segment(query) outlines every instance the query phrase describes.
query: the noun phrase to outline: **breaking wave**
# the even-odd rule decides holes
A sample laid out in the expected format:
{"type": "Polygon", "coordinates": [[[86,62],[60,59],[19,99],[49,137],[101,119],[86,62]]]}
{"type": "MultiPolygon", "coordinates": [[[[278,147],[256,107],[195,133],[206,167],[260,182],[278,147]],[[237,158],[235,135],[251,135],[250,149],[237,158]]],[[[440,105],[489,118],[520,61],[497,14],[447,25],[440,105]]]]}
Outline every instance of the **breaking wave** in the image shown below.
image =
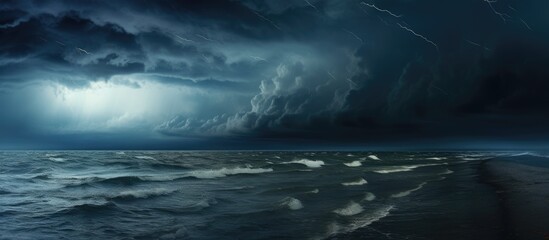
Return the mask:
{"type": "Polygon", "coordinates": [[[333,212],[339,215],[344,216],[352,216],[360,213],[364,211],[364,208],[359,204],[355,202],[352,201],[345,206],[345,207],[338,209],[334,210],[333,212]]]}
{"type": "Polygon", "coordinates": [[[317,160],[302,159],[298,160],[294,160],[289,162],[285,162],[282,164],[301,164],[306,166],[310,168],[319,168],[326,164],[323,162],[325,161],[317,160]]]}
{"type": "Polygon", "coordinates": [[[361,215],[360,217],[356,218],[349,224],[343,225],[337,223],[333,223],[328,226],[328,231],[327,235],[332,238],[334,235],[348,233],[356,231],[358,229],[363,228],[389,215],[391,210],[394,209],[394,206],[390,205],[377,209],[373,212],[361,215]]]}
{"type": "Polygon", "coordinates": [[[405,191],[394,194],[391,195],[392,198],[399,198],[407,196],[416,191],[420,190],[427,182],[423,182],[415,188],[405,191]]]}
{"type": "Polygon", "coordinates": [[[304,207],[301,201],[298,199],[292,197],[288,197],[284,199],[283,200],[282,205],[286,207],[291,210],[298,210],[303,208],[304,207]]]}
{"type": "Polygon", "coordinates": [[[157,160],[153,157],[149,156],[135,156],[135,158],[143,160],[157,160]]]}
{"type": "Polygon", "coordinates": [[[376,196],[374,194],[370,192],[366,192],[365,196],[363,200],[367,201],[371,201],[375,200],[376,196]]]}
{"type": "Polygon", "coordinates": [[[446,163],[442,163],[438,164],[424,164],[412,165],[404,166],[392,167],[380,170],[376,170],[372,172],[374,172],[382,174],[395,173],[400,172],[404,172],[411,171],[417,168],[430,166],[447,165],[446,163]]]}
{"type": "Polygon", "coordinates": [[[365,179],[361,178],[358,180],[353,182],[349,182],[341,183],[342,185],[347,186],[357,186],[367,184],[367,181],[365,179]]]}
{"type": "Polygon", "coordinates": [[[263,168],[238,167],[234,168],[224,168],[213,170],[197,170],[189,172],[186,176],[193,177],[201,179],[207,179],[225,177],[230,175],[247,174],[257,174],[269,172],[271,172],[274,170],[271,168],[263,168]]]}
{"type": "Polygon", "coordinates": [[[343,164],[349,167],[357,167],[362,166],[362,163],[359,161],[354,161],[349,163],[345,163],[343,164]]]}
{"type": "Polygon", "coordinates": [[[445,157],[430,157],[425,159],[429,160],[443,160],[448,158],[445,157]]]}
{"type": "Polygon", "coordinates": [[[369,159],[376,160],[382,160],[379,158],[375,155],[369,155],[367,156],[369,159]]]}
{"type": "Polygon", "coordinates": [[[134,199],[141,198],[141,199],[158,196],[167,195],[177,191],[175,190],[171,190],[163,188],[154,188],[150,189],[146,189],[134,190],[123,191],[116,195],[108,197],[114,199],[134,199]]]}

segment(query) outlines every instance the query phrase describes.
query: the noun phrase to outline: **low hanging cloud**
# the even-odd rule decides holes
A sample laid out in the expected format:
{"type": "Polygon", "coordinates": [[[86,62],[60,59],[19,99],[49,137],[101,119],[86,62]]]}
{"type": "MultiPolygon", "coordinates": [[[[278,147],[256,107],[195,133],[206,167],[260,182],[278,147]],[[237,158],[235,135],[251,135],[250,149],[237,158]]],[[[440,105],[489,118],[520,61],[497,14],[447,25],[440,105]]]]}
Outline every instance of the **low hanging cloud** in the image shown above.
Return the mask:
{"type": "Polygon", "coordinates": [[[549,70],[543,65],[549,61],[549,18],[535,10],[549,7],[545,2],[511,0],[489,4],[484,1],[440,1],[432,0],[356,1],[314,0],[306,1],[152,1],[22,1],[2,1],[0,10],[0,99],[10,99],[0,103],[6,118],[0,121],[0,131],[16,125],[19,132],[33,132],[38,128],[46,135],[77,131],[108,131],[94,121],[111,121],[121,129],[138,129],[156,137],[241,138],[306,138],[363,141],[382,138],[395,139],[421,137],[492,137],[498,134],[514,137],[518,133],[549,134],[549,128],[543,125],[549,115],[549,70]],[[69,91],[92,89],[99,86],[107,86],[99,92],[109,94],[105,99],[127,99],[133,97],[116,95],[138,89],[141,97],[155,96],[163,101],[139,101],[155,103],[145,106],[132,105],[132,112],[121,107],[87,118],[96,120],[86,122],[59,100],[59,106],[51,106],[61,118],[37,110],[40,101],[30,101],[27,96],[48,96],[49,86],[69,91]],[[169,93],[160,98],[159,88],[169,93]],[[19,109],[10,106],[14,103],[25,105],[19,109]],[[34,121],[20,121],[18,115],[34,121]]]}

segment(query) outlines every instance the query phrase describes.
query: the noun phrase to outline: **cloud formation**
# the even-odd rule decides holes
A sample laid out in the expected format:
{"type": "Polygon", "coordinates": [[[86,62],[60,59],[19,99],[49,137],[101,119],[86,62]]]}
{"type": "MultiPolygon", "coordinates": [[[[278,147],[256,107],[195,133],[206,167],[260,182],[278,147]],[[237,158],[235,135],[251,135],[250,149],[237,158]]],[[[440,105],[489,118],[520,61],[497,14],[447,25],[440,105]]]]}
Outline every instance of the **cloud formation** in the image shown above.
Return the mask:
{"type": "Polygon", "coordinates": [[[123,135],[135,128],[143,132],[143,138],[164,138],[243,139],[330,139],[334,141],[369,142],[380,139],[457,138],[533,137],[540,140],[549,130],[543,123],[549,116],[549,71],[545,66],[549,59],[549,18],[536,9],[549,9],[546,2],[509,0],[488,4],[482,1],[437,1],[433,0],[349,1],[322,0],[294,1],[217,0],[210,1],[6,1],[0,4],[0,97],[4,115],[9,116],[0,121],[0,130],[9,131],[11,137],[35,133],[54,136],[77,132],[81,134],[103,132],[123,135]],[[90,106],[77,112],[65,100],[75,91],[88,98],[71,100],[85,105],[100,96],[118,103],[104,105],[100,111],[90,106]],[[154,104],[131,105],[128,100],[136,97],[147,98],[154,104]],[[47,112],[39,102],[51,102],[47,112]],[[24,107],[14,107],[15,101],[24,107]]]}

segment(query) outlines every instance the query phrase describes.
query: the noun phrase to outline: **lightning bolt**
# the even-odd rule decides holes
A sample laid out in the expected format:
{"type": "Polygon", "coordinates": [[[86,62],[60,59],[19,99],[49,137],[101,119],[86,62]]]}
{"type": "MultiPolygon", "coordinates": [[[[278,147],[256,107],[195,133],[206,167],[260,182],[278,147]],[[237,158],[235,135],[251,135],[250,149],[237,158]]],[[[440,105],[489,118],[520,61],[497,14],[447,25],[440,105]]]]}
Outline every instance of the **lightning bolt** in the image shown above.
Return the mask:
{"type": "Polygon", "coordinates": [[[304,2],[306,2],[309,6],[313,8],[318,12],[320,12],[319,9],[307,0],[304,0],[304,2]]]}
{"type": "Polygon", "coordinates": [[[269,22],[272,26],[279,30],[281,30],[281,28],[271,20],[264,16],[258,13],[259,12],[252,11],[252,12],[265,21],[269,22]]]}
{"type": "Polygon", "coordinates": [[[56,40],[55,42],[62,46],[66,46],[64,43],[56,40]]]}
{"type": "Polygon", "coordinates": [[[529,26],[527,22],[526,22],[521,18],[518,19],[521,21],[531,32],[532,30],[530,26],[529,26]]]}
{"type": "Polygon", "coordinates": [[[397,23],[398,26],[403,29],[422,39],[426,42],[432,45],[436,48],[437,51],[439,51],[438,45],[434,42],[430,40],[424,36],[420,34],[417,33],[411,29],[407,27],[402,25],[399,23],[397,23]]]}
{"type": "Polygon", "coordinates": [[[211,39],[199,34],[196,34],[196,36],[207,41],[213,42],[214,40],[211,39]]]}
{"type": "Polygon", "coordinates": [[[183,41],[188,42],[195,42],[195,41],[182,37],[176,34],[174,34],[174,36],[183,41]]]}
{"type": "Polygon", "coordinates": [[[465,39],[464,39],[466,42],[470,44],[478,47],[483,48],[488,51],[491,51],[491,49],[486,47],[483,47],[482,45],[472,41],[465,39]]]}
{"type": "Polygon", "coordinates": [[[344,31],[348,33],[356,39],[360,41],[362,43],[364,42],[361,38],[354,33],[346,29],[343,29],[344,31]]]}
{"type": "Polygon", "coordinates": [[[510,18],[510,16],[504,13],[502,13],[498,11],[494,8],[493,3],[497,3],[499,1],[497,0],[482,0],[488,4],[493,13],[499,16],[505,22],[507,21],[506,17],[510,18]]]}
{"type": "Polygon", "coordinates": [[[76,50],[77,50],[87,55],[88,55],[92,54],[84,49],[77,47],[76,46],[76,50]]]}
{"type": "Polygon", "coordinates": [[[383,12],[388,14],[396,18],[399,18],[403,16],[401,15],[399,15],[395,14],[388,10],[379,8],[373,4],[370,4],[363,2],[360,3],[366,6],[374,9],[380,12],[383,12]]]}

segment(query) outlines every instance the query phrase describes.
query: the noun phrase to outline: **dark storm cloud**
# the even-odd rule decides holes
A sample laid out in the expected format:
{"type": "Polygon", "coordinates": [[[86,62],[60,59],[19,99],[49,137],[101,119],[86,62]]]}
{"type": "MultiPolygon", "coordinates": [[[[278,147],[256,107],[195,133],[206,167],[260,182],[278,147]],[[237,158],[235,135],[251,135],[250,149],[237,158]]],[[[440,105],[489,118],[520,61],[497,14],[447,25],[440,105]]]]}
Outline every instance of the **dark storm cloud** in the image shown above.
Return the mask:
{"type": "Polygon", "coordinates": [[[121,76],[171,85],[210,90],[227,94],[247,93],[252,96],[248,104],[237,107],[242,111],[223,111],[224,105],[214,112],[175,115],[154,127],[160,133],[171,136],[315,138],[331,138],[356,141],[371,141],[382,138],[453,137],[489,137],[536,133],[540,136],[549,132],[549,128],[540,123],[549,120],[549,67],[549,19],[540,9],[549,9],[548,1],[501,0],[496,2],[477,0],[452,1],[420,0],[352,1],[319,0],[299,1],[228,1],[167,1],[17,1],[2,3],[0,23],[0,82],[11,84],[45,79],[59,82],[65,85],[82,87],[94,81],[111,81],[112,77],[121,76]]]}

